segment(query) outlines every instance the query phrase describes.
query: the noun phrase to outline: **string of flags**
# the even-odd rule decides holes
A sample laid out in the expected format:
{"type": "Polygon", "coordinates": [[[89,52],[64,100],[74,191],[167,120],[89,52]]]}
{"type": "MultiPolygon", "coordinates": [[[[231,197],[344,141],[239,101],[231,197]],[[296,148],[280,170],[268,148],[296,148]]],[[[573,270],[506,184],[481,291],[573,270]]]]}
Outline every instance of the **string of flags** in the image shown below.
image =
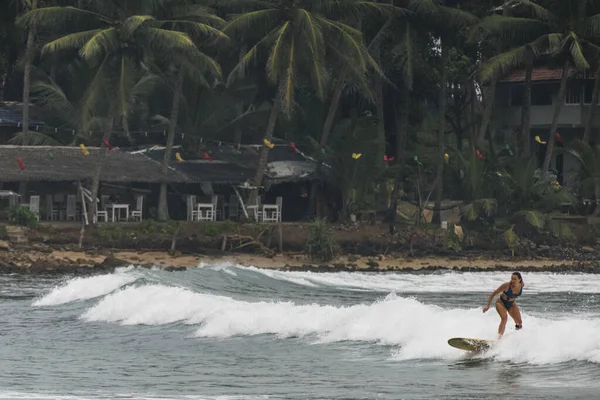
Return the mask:
{"type": "MultiPolygon", "coordinates": [[[[281,147],[288,146],[295,152],[310,160],[317,161],[310,157],[299,150],[294,142],[290,142],[286,144],[275,144],[265,137],[262,145],[252,144],[243,146],[248,147],[260,147],[265,146],[271,149],[277,146],[281,147]]],[[[220,146],[224,144],[236,146],[239,150],[241,144],[237,143],[231,143],[209,139],[205,141],[216,143],[220,146]]],[[[109,150],[117,149],[106,139],[102,139],[102,144],[109,150]]],[[[80,144],[79,146],[82,153],[87,157],[90,153],[84,144],[80,144]]],[[[557,131],[554,136],[557,143],[564,143],[564,140],[557,131]]],[[[18,157],[17,161],[20,169],[23,171],[25,167],[22,157],[18,157]]],[[[392,156],[383,155],[383,160],[390,163],[396,159],[392,156]]],[[[209,161],[214,161],[208,152],[204,152],[202,158],[209,161]]],[[[362,153],[352,153],[352,158],[355,160],[361,159],[362,153]]],[[[175,155],[176,160],[181,163],[185,161],[177,151],[175,155]]],[[[483,154],[478,148],[475,155],[480,159],[485,159],[483,154]]],[[[540,144],[547,144],[547,141],[542,141],[539,135],[533,138],[540,144]]],[[[505,144],[504,149],[512,156],[513,152],[509,145],[505,144]]],[[[444,153],[443,157],[446,164],[449,163],[450,157],[448,153],[444,153]]],[[[413,159],[417,164],[422,165],[416,154],[413,159]]],[[[157,147],[157,145],[151,148],[150,147],[140,152],[148,152],[157,147]]],[[[50,159],[54,159],[52,152],[49,152],[50,159]]],[[[321,152],[325,155],[325,149],[321,147],[321,152]]],[[[204,139],[198,138],[201,144],[204,139]]]]}

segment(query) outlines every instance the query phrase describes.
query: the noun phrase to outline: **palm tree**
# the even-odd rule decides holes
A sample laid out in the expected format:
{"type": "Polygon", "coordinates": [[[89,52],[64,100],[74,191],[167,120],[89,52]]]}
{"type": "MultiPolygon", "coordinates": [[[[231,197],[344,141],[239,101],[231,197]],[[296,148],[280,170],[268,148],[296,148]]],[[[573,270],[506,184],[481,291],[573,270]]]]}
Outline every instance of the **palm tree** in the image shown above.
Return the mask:
{"type": "MultiPolygon", "coordinates": [[[[46,7],[31,11],[21,18],[21,23],[30,26],[34,24],[47,31],[68,32],[43,46],[42,54],[77,51],[78,55],[97,71],[89,87],[83,112],[92,114],[99,108],[105,111],[106,119],[102,143],[110,141],[114,124],[120,119],[126,128],[128,117],[131,113],[131,91],[135,83],[148,67],[153,58],[171,59],[178,63],[184,54],[189,57],[189,63],[196,63],[199,70],[219,70],[213,60],[199,51],[191,37],[183,29],[204,35],[221,36],[219,30],[210,25],[196,21],[201,17],[215,22],[221,21],[205,7],[181,7],[186,1],[170,0],[157,0],[138,3],[133,7],[128,3],[105,1],[91,2],[85,9],[74,7],[46,7]],[[166,20],[158,20],[152,17],[165,8],[184,13],[166,20]]],[[[101,167],[100,162],[97,167],[92,185],[92,199],[97,196],[101,167]]],[[[176,120],[169,131],[170,137],[174,135],[176,120]]],[[[178,99],[180,94],[176,92],[174,96],[178,99]]],[[[172,116],[176,116],[178,112],[172,112],[172,116]]],[[[173,102],[176,110],[177,100],[173,102]]]]}
{"type": "MultiPolygon", "coordinates": [[[[223,32],[234,38],[250,38],[249,50],[242,56],[240,62],[232,71],[228,80],[229,85],[236,79],[244,76],[249,67],[257,64],[259,60],[264,61],[269,82],[275,84],[277,88],[265,135],[266,140],[272,139],[277,119],[280,112],[288,116],[292,113],[294,106],[294,89],[300,81],[308,82],[320,100],[324,99],[327,87],[327,71],[325,67],[327,58],[333,53],[349,63],[354,63],[353,68],[363,75],[368,68],[374,66],[362,43],[362,33],[344,22],[345,18],[358,15],[362,12],[387,9],[384,5],[362,0],[326,1],[306,0],[293,1],[285,0],[268,0],[254,3],[252,10],[233,17],[223,32]]],[[[265,145],[261,150],[254,183],[257,188],[261,185],[267,161],[269,147],[265,145]]],[[[334,100],[343,88],[341,82],[334,91],[334,100]]],[[[323,132],[330,130],[327,122],[323,132]]],[[[256,189],[250,197],[256,197],[256,189]]]]}
{"type": "Polygon", "coordinates": [[[555,140],[555,133],[565,96],[567,82],[572,66],[581,71],[587,70],[590,66],[586,58],[586,53],[597,57],[600,49],[589,40],[599,37],[600,29],[600,14],[591,15],[591,12],[599,12],[598,5],[591,1],[566,0],[558,2],[548,2],[546,7],[528,0],[510,0],[503,6],[510,8],[512,16],[492,16],[485,21],[485,29],[492,33],[510,40],[521,41],[520,45],[487,61],[482,73],[483,78],[498,76],[520,65],[526,65],[530,70],[533,59],[549,55],[556,57],[562,65],[561,83],[557,96],[542,169],[542,180],[547,176],[555,140]]]}

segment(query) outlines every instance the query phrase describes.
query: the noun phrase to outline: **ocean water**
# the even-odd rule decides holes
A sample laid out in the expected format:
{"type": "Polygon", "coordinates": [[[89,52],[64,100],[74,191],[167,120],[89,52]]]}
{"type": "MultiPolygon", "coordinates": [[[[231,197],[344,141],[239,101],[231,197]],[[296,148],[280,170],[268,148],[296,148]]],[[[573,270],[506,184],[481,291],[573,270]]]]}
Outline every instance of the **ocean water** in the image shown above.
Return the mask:
{"type": "Polygon", "coordinates": [[[211,265],[177,272],[131,267],[119,269],[111,274],[88,277],[11,275],[0,277],[0,399],[218,399],[223,400],[280,399],[593,399],[600,394],[600,275],[533,273],[523,275],[526,286],[519,301],[525,329],[516,332],[511,319],[505,337],[489,351],[475,355],[448,346],[447,339],[455,336],[495,339],[499,318],[494,309],[484,314],[481,310],[489,293],[511,277],[509,273],[486,272],[384,273],[330,273],[284,272],[225,264],[211,265]]]}

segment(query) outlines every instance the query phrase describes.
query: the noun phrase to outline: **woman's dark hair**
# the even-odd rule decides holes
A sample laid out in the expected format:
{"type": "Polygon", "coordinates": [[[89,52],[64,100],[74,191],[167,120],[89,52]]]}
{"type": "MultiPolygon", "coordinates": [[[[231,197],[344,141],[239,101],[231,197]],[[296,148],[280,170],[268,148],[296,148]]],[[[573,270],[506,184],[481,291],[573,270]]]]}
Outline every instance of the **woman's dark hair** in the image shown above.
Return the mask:
{"type": "Polygon", "coordinates": [[[513,272],[512,275],[516,275],[519,278],[520,282],[523,282],[523,280],[520,272],[513,272]]]}

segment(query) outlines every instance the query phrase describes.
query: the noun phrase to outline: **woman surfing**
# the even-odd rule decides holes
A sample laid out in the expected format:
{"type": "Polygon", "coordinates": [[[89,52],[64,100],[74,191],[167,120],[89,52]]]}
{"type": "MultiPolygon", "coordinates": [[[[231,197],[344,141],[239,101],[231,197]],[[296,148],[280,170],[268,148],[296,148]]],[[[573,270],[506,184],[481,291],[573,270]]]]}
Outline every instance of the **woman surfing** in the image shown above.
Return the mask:
{"type": "Polygon", "coordinates": [[[501,319],[498,329],[498,337],[501,338],[503,336],[509,314],[515,323],[515,328],[518,330],[522,329],[522,320],[520,311],[518,306],[516,303],[516,298],[521,295],[524,285],[522,277],[519,272],[514,272],[511,276],[510,282],[504,283],[499,287],[489,296],[487,304],[483,309],[484,314],[490,307],[491,303],[495,296],[501,293],[495,304],[496,309],[501,319]]]}

